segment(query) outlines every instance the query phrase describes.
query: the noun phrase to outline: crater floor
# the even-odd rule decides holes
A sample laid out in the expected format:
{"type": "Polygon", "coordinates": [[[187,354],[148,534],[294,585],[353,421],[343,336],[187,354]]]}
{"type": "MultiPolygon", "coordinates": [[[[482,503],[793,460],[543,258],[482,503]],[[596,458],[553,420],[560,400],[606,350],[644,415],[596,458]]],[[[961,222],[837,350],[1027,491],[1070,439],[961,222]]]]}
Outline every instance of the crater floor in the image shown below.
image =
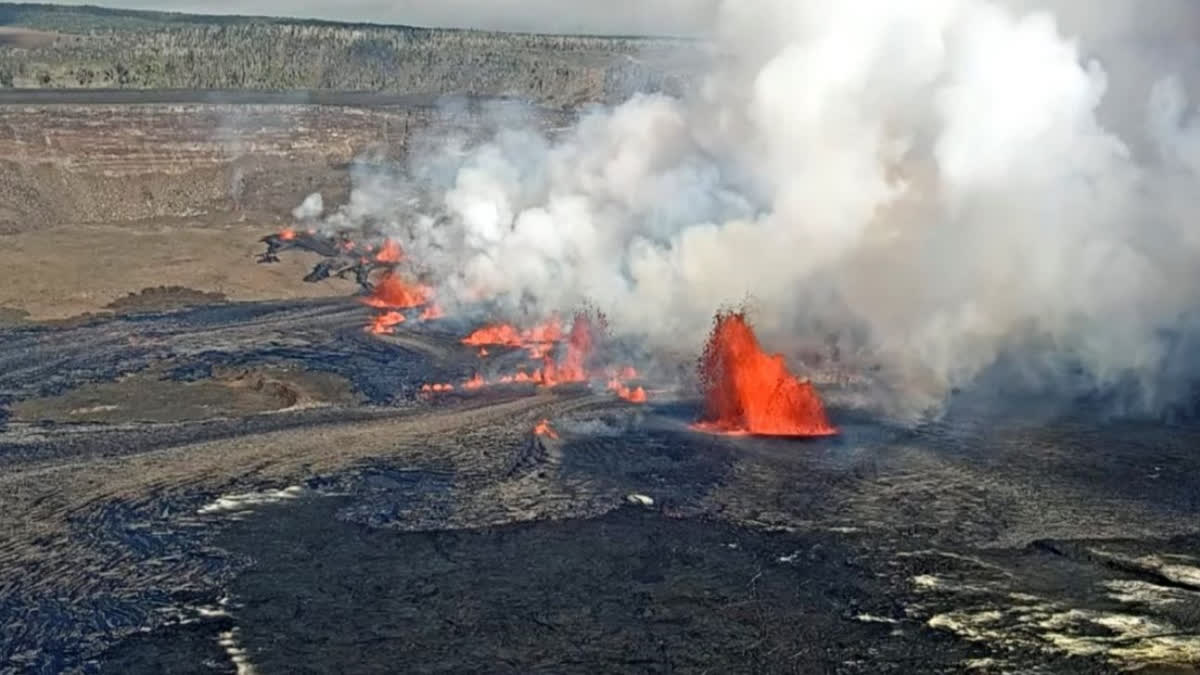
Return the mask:
{"type": "Polygon", "coordinates": [[[418,394],[423,383],[464,380],[479,364],[476,352],[457,343],[465,328],[452,320],[404,323],[393,337],[364,334],[370,311],[347,297],[234,303],[207,298],[201,306],[120,313],[55,323],[7,322],[0,327],[0,391],[6,416],[0,439],[0,672],[706,672],[1114,672],[1143,666],[1153,672],[1186,672],[1200,662],[1199,429],[1098,420],[1081,413],[1034,420],[959,408],[939,423],[905,429],[833,406],[840,437],[811,441],[710,436],[689,429],[696,402],[664,396],[640,407],[578,387],[501,386],[431,397],[418,394]],[[532,434],[545,418],[559,438],[532,434]]]}

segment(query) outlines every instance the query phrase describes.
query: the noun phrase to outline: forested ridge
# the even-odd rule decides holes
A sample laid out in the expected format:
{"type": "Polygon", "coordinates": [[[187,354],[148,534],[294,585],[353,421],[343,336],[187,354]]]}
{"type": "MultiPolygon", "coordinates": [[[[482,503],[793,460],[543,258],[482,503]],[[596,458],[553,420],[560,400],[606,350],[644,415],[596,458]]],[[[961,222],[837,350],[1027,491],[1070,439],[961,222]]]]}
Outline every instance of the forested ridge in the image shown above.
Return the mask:
{"type": "Polygon", "coordinates": [[[687,86],[690,65],[699,58],[699,50],[690,42],[672,39],[529,34],[357,24],[255,17],[209,16],[64,6],[0,4],[0,86],[35,88],[145,88],[315,90],[362,90],[404,93],[460,93],[485,96],[515,96],[555,106],[618,100],[635,91],[678,91],[687,86]]]}

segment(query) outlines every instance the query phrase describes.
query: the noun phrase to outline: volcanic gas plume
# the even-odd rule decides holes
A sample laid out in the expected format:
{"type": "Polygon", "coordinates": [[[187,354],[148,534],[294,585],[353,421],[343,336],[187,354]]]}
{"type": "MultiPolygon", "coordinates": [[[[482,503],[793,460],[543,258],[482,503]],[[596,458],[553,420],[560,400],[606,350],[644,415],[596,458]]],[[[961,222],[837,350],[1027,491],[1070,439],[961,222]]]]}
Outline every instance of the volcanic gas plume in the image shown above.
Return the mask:
{"type": "Polygon", "coordinates": [[[824,436],[836,434],[837,430],[829,423],[822,403],[814,387],[808,382],[799,380],[790,373],[781,355],[771,355],[764,352],[743,313],[726,312],[717,314],[711,334],[699,362],[699,374],[704,397],[704,410],[697,427],[706,430],[731,433],[778,436],[824,436]]]}
{"type": "Polygon", "coordinates": [[[482,127],[500,129],[479,143],[431,129],[401,167],[366,163],[356,171],[350,203],[323,220],[323,227],[381,226],[425,266],[446,311],[486,298],[505,316],[553,316],[591,301],[611,317],[614,332],[652,351],[699,350],[714,309],[753,297],[759,333],[792,346],[832,336],[901,405],[924,409],[1007,358],[1033,384],[1083,390],[1128,382],[1148,408],[1188,394],[1200,363],[1184,345],[1200,340],[1200,239],[1194,227],[1200,171],[1200,119],[1194,111],[1198,78],[1178,69],[1192,57],[1146,41],[1137,30],[1138,12],[1115,19],[1117,3],[1076,3],[1065,0],[936,0],[886,3],[875,0],[720,1],[705,71],[683,95],[641,94],[613,107],[590,109],[572,127],[546,132],[533,111],[498,106],[482,127]],[[1087,9],[1088,21],[1062,25],[1054,12],[1073,4],[1087,9]]]}

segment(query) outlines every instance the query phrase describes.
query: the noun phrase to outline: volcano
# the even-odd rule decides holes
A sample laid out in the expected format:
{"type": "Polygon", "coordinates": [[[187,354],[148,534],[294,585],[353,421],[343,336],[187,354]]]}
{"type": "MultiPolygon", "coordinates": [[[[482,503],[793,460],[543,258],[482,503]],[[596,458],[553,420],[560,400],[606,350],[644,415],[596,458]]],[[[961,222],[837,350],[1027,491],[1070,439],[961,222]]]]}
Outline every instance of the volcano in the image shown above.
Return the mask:
{"type": "Polygon", "coordinates": [[[790,373],[781,355],[764,352],[743,312],[717,313],[712,331],[698,364],[704,407],[697,428],[707,431],[768,436],[815,437],[835,435],[838,431],[828,420],[822,401],[811,383],[799,379],[790,373]]]}

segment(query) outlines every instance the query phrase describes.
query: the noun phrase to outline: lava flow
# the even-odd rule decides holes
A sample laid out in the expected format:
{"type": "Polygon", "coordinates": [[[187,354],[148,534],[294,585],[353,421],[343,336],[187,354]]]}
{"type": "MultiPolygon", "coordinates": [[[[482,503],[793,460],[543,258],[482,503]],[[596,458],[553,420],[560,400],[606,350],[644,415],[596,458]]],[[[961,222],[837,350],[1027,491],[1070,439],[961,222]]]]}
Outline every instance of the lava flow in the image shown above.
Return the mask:
{"type": "Polygon", "coordinates": [[[406,282],[389,271],[379,282],[375,287],[371,295],[363,300],[364,304],[381,309],[407,309],[423,306],[430,302],[432,293],[431,289],[426,286],[406,282]]]}
{"type": "MultiPolygon", "coordinates": [[[[419,317],[423,320],[430,320],[440,318],[444,315],[440,307],[432,299],[433,293],[430,287],[419,284],[408,283],[389,271],[374,288],[370,296],[361,300],[364,304],[385,311],[375,317],[367,328],[369,332],[376,334],[385,334],[394,332],[394,326],[406,320],[405,316],[397,310],[424,307],[419,317]]],[[[380,255],[389,250],[386,242],[380,255]]],[[[395,247],[394,251],[399,251],[399,247],[395,247]]]]}
{"type": "Polygon", "coordinates": [[[375,317],[369,328],[369,332],[376,334],[383,334],[392,333],[394,326],[405,321],[404,315],[398,311],[390,310],[375,317]]]}
{"type": "Polygon", "coordinates": [[[808,437],[834,435],[838,430],[829,423],[823,404],[811,383],[799,380],[788,371],[782,355],[771,355],[764,352],[743,313],[730,312],[717,314],[713,329],[699,363],[699,375],[705,400],[703,415],[695,427],[708,431],[774,436],[808,437]]]}
{"type": "MultiPolygon", "coordinates": [[[[530,357],[540,362],[540,366],[532,370],[526,369],[488,381],[478,372],[461,385],[464,390],[478,390],[490,384],[535,384],[546,388],[568,383],[585,383],[600,376],[591,370],[591,361],[598,341],[603,335],[604,321],[602,315],[594,318],[587,312],[580,312],[575,316],[570,333],[564,338],[559,321],[555,318],[522,332],[509,324],[495,323],[481,327],[460,341],[464,344],[477,348],[479,358],[489,355],[485,345],[517,347],[526,349],[530,357]],[[561,342],[565,342],[561,363],[553,355],[554,348],[561,342]]],[[[639,404],[647,401],[647,393],[642,386],[630,386],[629,381],[640,377],[632,366],[607,369],[608,389],[626,401],[639,404]]],[[[427,384],[421,391],[428,393],[455,391],[451,388],[432,388],[427,384]]]]}
{"type": "MultiPolygon", "coordinates": [[[[444,317],[444,312],[435,300],[433,288],[422,283],[410,281],[400,274],[398,265],[408,259],[400,243],[387,237],[379,243],[358,241],[348,232],[317,234],[311,230],[304,234],[289,228],[262,238],[268,249],[257,258],[260,263],[278,262],[277,252],[297,247],[324,257],[304,279],[311,282],[353,274],[360,286],[370,293],[360,301],[380,311],[364,328],[374,334],[394,333],[398,324],[417,319],[427,321],[444,317]],[[376,270],[384,271],[376,283],[370,281],[376,270]]],[[[460,341],[474,348],[479,358],[488,357],[490,348],[507,347],[523,349],[535,363],[516,372],[486,379],[482,373],[475,373],[467,382],[426,384],[420,389],[424,394],[479,390],[490,384],[530,383],[548,388],[567,383],[588,383],[604,376],[593,370],[594,353],[607,331],[603,314],[582,310],[575,317],[568,334],[557,316],[521,331],[508,323],[493,323],[479,328],[460,341]]],[[[607,373],[608,389],[620,398],[633,403],[644,403],[648,399],[646,390],[629,382],[639,377],[634,369],[628,366],[607,373]]]]}
{"type": "Polygon", "coordinates": [[[562,339],[561,325],[556,317],[524,331],[520,331],[511,325],[504,323],[489,324],[480,328],[461,340],[462,344],[479,347],[492,346],[520,347],[526,349],[532,358],[545,358],[555,343],[562,339]]]}

